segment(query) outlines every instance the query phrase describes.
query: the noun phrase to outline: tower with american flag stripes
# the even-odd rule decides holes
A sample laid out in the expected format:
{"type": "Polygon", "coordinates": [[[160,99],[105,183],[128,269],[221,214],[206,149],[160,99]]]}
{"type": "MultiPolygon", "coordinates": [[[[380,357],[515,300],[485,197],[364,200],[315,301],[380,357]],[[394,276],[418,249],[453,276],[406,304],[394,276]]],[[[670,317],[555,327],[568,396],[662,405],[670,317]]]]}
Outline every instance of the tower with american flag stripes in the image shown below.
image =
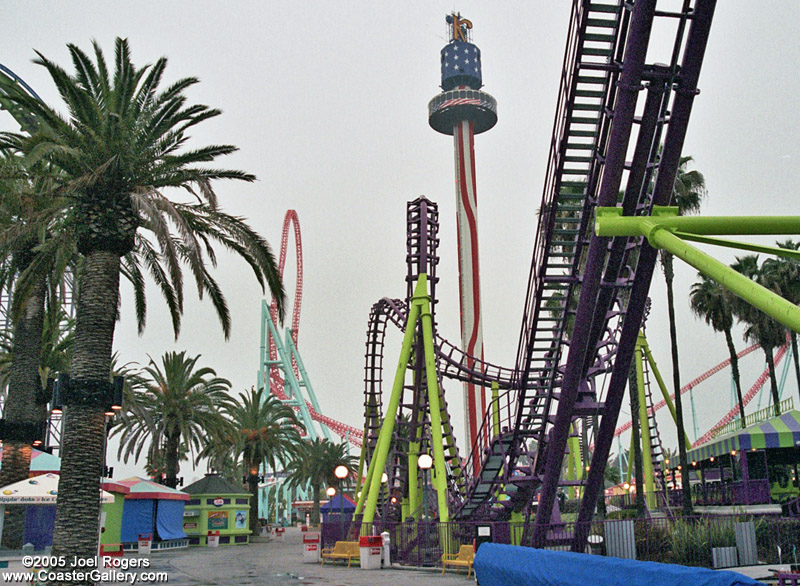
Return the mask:
{"type": "MultiPolygon", "coordinates": [[[[473,359],[484,359],[482,332],[477,222],[477,205],[474,148],[474,136],[492,128],[497,122],[496,100],[490,95],[479,90],[482,86],[481,52],[471,41],[472,23],[457,13],[446,16],[450,41],[441,51],[441,86],[443,91],[429,102],[429,125],[437,131],[454,137],[456,183],[456,203],[462,350],[473,359]]],[[[465,424],[469,449],[474,450],[480,422],[486,410],[486,396],[483,388],[464,382],[465,424]]]]}

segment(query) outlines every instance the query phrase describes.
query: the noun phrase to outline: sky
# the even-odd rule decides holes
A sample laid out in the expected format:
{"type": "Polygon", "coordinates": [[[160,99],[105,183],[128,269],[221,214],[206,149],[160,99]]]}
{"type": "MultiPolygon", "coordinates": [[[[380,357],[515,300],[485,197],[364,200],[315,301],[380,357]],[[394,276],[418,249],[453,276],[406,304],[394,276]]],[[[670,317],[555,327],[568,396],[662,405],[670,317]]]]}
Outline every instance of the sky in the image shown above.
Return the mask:
{"type": "MultiPolygon", "coordinates": [[[[568,0],[490,3],[410,0],[406,2],[232,2],[190,1],[117,3],[86,0],[58,3],[35,0],[6,0],[0,4],[0,62],[21,77],[52,105],[61,103],[44,69],[32,62],[36,51],[69,68],[68,42],[89,51],[95,39],[112,60],[114,37],[128,37],[136,65],[169,57],[165,83],[191,75],[202,80],[187,93],[191,101],[222,109],[224,114],[193,129],[190,145],[233,144],[241,149],[219,163],[256,174],[256,184],[219,183],[216,188],[223,210],[242,216],[278,250],[285,210],[297,210],[302,230],[304,286],[298,346],[324,414],[362,428],[365,331],[370,308],[379,298],[405,296],[405,203],[423,195],[439,204],[440,254],[437,318],[440,335],[454,342],[459,340],[453,138],[436,133],[427,123],[427,104],[440,90],[439,50],[447,43],[445,16],[455,9],[473,22],[473,39],[482,51],[484,89],[498,100],[498,124],[475,139],[485,358],[491,363],[514,366],[550,141],[571,4],[568,0]]],[[[711,215],[795,214],[800,170],[800,113],[795,105],[800,82],[786,65],[800,62],[800,4],[766,0],[756,10],[745,0],[719,1],[684,149],[705,175],[709,195],[701,213],[711,215]]],[[[230,340],[225,340],[209,301],[198,301],[188,288],[182,335],[175,341],[165,306],[152,285],[149,290],[147,330],[137,337],[132,298],[125,284],[114,347],[123,361],[144,365],[168,351],[183,350],[231,381],[234,394],[257,383],[263,293],[243,261],[222,254],[215,275],[227,297],[234,325],[230,340]]],[[[676,266],[676,297],[682,380],[691,380],[727,357],[724,339],[691,315],[686,297],[697,273],[688,266],[676,266]]],[[[701,435],[731,407],[730,375],[720,374],[694,391],[696,421],[701,435]]],[[[657,273],[651,288],[653,307],[646,331],[660,369],[668,374],[671,365],[663,278],[657,273]]],[[[445,387],[456,432],[464,442],[460,383],[448,382],[445,387]]],[[[656,27],[648,62],[668,60],[672,32],[656,27]]],[[[389,333],[385,358],[387,377],[392,377],[400,340],[399,332],[389,333]]],[[[762,355],[751,355],[743,368],[747,389],[763,367],[762,355]]],[[[284,279],[291,299],[296,275],[292,240],[284,279]]],[[[674,427],[661,415],[658,420],[665,443],[675,447],[674,427]]],[[[13,119],[0,112],[0,129],[15,130],[13,119]]],[[[716,249],[711,254],[732,263],[733,252],[716,249]]],[[[797,395],[797,383],[790,377],[784,394],[797,395]]],[[[203,474],[183,466],[187,481],[203,474]]],[[[117,464],[121,474],[138,469],[117,464]]],[[[734,337],[743,349],[739,327],[734,337]]]]}

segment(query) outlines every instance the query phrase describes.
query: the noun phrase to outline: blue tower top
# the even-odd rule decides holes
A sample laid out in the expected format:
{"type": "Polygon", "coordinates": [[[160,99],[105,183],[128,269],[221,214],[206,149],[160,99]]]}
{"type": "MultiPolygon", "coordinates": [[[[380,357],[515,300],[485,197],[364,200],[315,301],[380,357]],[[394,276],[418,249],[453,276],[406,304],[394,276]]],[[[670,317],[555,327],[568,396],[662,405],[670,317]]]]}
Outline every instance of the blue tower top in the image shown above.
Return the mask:
{"type": "Polygon", "coordinates": [[[473,133],[478,134],[493,128],[497,121],[497,101],[490,95],[482,91],[481,52],[471,41],[472,22],[455,13],[446,16],[450,37],[449,43],[441,50],[441,62],[442,92],[433,98],[428,105],[430,126],[440,133],[454,135],[454,124],[467,120],[473,123],[473,133]]]}
{"type": "Polygon", "coordinates": [[[471,34],[472,24],[469,20],[461,18],[460,14],[450,14],[446,18],[450,35],[450,41],[441,51],[441,70],[442,88],[447,91],[460,86],[465,86],[474,89],[480,89],[482,85],[481,56],[479,48],[471,42],[471,34]]]}

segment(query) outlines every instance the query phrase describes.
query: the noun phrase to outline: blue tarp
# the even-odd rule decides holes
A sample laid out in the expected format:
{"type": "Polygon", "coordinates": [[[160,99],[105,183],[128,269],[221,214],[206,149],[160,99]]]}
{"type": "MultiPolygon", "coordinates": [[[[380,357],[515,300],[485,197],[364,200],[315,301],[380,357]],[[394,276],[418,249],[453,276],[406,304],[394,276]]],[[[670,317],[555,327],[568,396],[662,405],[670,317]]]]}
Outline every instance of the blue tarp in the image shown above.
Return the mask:
{"type": "Polygon", "coordinates": [[[154,539],[154,505],[155,501],[152,499],[125,499],[123,507],[121,534],[121,542],[137,542],[140,534],[151,534],[154,539]]]}
{"type": "Polygon", "coordinates": [[[161,540],[179,539],[187,537],[182,528],[185,501],[179,500],[159,500],[157,506],[156,526],[158,535],[161,540]]]}
{"type": "Polygon", "coordinates": [[[651,562],[643,562],[611,557],[547,550],[491,543],[482,543],[474,559],[475,574],[481,586],[588,586],[594,584],[609,586],[751,586],[763,584],[743,575],[729,571],[722,571],[651,562]]]}
{"type": "Polygon", "coordinates": [[[54,525],[55,525],[56,505],[31,505],[26,507],[25,514],[25,526],[23,542],[33,544],[36,551],[42,550],[46,547],[52,545],[54,525]]]}

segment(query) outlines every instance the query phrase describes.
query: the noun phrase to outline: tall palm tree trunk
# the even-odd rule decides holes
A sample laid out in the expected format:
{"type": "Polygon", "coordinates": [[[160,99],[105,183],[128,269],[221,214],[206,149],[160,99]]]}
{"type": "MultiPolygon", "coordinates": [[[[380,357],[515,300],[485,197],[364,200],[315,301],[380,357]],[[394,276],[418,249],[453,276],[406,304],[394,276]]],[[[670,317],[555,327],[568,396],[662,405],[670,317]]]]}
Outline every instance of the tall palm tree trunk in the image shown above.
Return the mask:
{"type": "Polygon", "coordinates": [[[319,526],[320,522],[320,516],[321,498],[322,486],[312,486],[313,494],[313,504],[311,513],[310,517],[310,521],[313,526],[319,526]]]}
{"type": "Polygon", "coordinates": [[[764,350],[767,361],[770,378],[770,383],[775,415],[777,416],[781,414],[779,405],[780,399],[777,383],[777,379],[775,370],[774,359],[772,348],[766,348],[765,346],[764,350]]]}
{"type": "Polygon", "coordinates": [[[798,386],[798,391],[800,394],[800,356],[798,356],[798,348],[797,335],[795,331],[790,331],[790,338],[792,351],[793,361],[794,362],[796,379],[798,386]]]}
{"type": "MultiPolygon", "coordinates": [[[[43,325],[46,284],[42,280],[33,290],[21,315],[15,324],[8,393],[3,412],[6,428],[6,436],[3,443],[2,466],[0,470],[0,487],[28,478],[32,451],[30,433],[17,426],[31,426],[44,420],[45,412],[44,405],[37,398],[41,391],[39,372],[43,325]]],[[[24,529],[24,506],[8,506],[5,517],[2,543],[6,548],[21,549],[24,529]]]]}
{"type": "Polygon", "coordinates": [[[180,436],[179,432],[167,434],[165,448],[165,477],[164,482],[165,486],[176,489],[178,480],[177,475],[179,471],[179,462],[180,436]]]}
{"type": "MultiPolygon", "coordinates": [[[[64,409],[62,459],[52,553],[70,560],[75,556],[86,559],[97,554],[100,510],[100,481],[104,459],[106,422],[104,406],[97,400],[82,405],[68,399],[64,409]]],[[[80,276],[79,295],[76,318],[75,347],[71,365],[75,395],[85,395],[90,386],[102,387],[110,381],[113,336],[117,312],[120,269],[120,258],[117,253],[100,250],[88,253],[80,276]]]]}
{"type": "MultiPolygon", "coordinates": [[[[258,486],[258,463],[245,461],[245,468],[248,475],[248,489],[250,493],[249,516],[249,527],[252,535],[257,536],[259,531],[258,512],[259,501],[258,486]],[[251,474],[254,469],[257,474],[251,474]]],[[[277,486],[276,488],[276,499],[277,497],[277,486]]]]}
{"type": "Polygon", "coordinates": [[[673,255],[662,250],[662,259],[667,289],[667,295],[670,337],[673,372],[673,384],[675,396],[675,404],[680,467],[681,471],[683,503],[682,511],[685,516],[692,515],[693,511],[691,496],[691,491],[687,453],[684,438],[686,438],[680,389],[679,357],[674,304],[673,283],[674,276],[673,267],[673,255]]]}
{"type": "Polygon", "coordinates": [[[730,357],[731,369],[739,407],[740,411],[740,419],[742,428],[746,428],[744,406],[738,363],[738,359],[732,337],[731,329],[726,329],[724,332],[730,357]]]}

